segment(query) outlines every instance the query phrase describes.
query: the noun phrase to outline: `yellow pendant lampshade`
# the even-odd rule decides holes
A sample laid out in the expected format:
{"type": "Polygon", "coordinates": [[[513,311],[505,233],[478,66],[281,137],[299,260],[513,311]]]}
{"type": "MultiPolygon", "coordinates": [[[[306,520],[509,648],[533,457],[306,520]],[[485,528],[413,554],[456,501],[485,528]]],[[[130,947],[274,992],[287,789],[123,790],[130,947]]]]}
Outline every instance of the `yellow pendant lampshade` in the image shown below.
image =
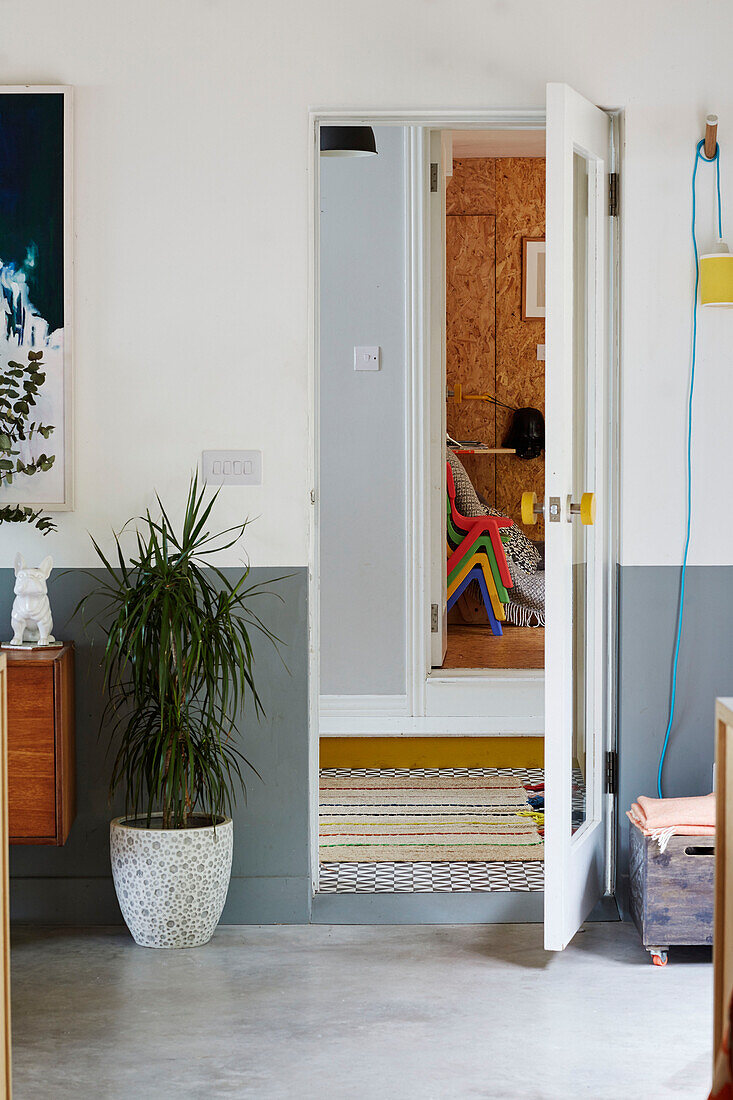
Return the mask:
{"type": "Polygon", "coordinates": [[[733,306],[733,255],[729,254],[728,246],[720,240],[717,252],[702,255],[699,262],[700,278],[700,300],[702,305],[715,306],[733,306]]]}

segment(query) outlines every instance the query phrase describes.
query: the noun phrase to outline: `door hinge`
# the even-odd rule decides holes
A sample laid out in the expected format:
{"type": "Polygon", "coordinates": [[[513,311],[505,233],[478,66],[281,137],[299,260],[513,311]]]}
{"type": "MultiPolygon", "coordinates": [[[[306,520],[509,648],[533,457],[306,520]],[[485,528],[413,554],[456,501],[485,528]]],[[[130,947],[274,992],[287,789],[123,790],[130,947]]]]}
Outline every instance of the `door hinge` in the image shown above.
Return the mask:
{"type": "Polygon", "coordinates": [[[431,633],[437,633],[439,629],[439,605],[434,603],[431,606],[431,633]]]}
{"type": "Polygon", "coordinates": [[[618,786],[618,759],[616,750],[606,752],[605,776],[606,788],[606,793],[616,795],[618,786]]]}
{"type": "Polygon", "coordinates": [[[618,215],[618,187],[619,179],[617,171],[609,173],[609,216],[614,217],[618,215]]]}
{"type": "Polygon", "coordinates": [[[430,167],[430,193],[437,193],[438,189],[439,173],[439,166],[437,162],[431,162],[430,167]]]}
{"type": "Polygon", "coordinates": [[[310,494],[310,499],[312,504],[316,504],[316,493],[315,489],[311,489],[310,494]]]}

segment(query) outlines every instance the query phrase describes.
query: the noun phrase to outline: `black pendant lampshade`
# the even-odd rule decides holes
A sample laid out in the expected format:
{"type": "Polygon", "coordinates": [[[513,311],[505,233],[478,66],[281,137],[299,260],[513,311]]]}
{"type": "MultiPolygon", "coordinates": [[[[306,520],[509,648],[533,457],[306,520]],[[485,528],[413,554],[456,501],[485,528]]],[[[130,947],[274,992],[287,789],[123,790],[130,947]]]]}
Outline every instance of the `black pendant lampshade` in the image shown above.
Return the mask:
{"type": "Polygon", "coordinates": [[[374,132],[370,126],[320,126],[320,156],[335,157],[358,157],[376,155],[377,151],[374,132]]]}

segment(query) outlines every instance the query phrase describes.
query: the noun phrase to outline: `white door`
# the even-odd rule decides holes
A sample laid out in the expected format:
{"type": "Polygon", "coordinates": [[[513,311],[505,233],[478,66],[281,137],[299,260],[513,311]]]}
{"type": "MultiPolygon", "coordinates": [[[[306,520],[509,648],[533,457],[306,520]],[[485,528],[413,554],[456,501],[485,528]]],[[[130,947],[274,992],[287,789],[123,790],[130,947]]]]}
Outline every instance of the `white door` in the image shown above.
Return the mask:
{"type": "Polygon", "coordinates": [[[446,403],[446,169],[442,133],[438,131],[430,131],[429,196],[430,363],[430,495],[431,627],[430,666],[440,668],[443,664],[447,649],[447,581],[445,563],[446,554],[445,473],[446,403]]]}
{"type": "Polygon", "coordinates": [[[545,948],[558,951],[566,946],[605,890],[606,816],[610,811],[605,789],[605,755],[609,742],[609,514],[609,290],[610,222],[607,196],[612,123],[609,116],[564,84],[547,85],[546,236],[546,554],[545,713],[545,948]],[[591,503],[586,494],[595,493],[595,521],[591,526],[591,503]]]}

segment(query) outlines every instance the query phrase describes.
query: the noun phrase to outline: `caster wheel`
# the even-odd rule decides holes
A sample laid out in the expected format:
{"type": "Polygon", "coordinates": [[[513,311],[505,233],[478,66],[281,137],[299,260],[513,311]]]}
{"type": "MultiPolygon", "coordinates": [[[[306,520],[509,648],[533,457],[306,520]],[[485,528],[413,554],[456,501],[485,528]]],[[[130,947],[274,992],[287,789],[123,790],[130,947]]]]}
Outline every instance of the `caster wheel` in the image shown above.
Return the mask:
{"type": "Polygon", "coordinates": [[[666,951],[661,952],[651,952],[651,960],[653,965],[661,967],[666,966],[668,962],[668,956],[666,951]]]}

